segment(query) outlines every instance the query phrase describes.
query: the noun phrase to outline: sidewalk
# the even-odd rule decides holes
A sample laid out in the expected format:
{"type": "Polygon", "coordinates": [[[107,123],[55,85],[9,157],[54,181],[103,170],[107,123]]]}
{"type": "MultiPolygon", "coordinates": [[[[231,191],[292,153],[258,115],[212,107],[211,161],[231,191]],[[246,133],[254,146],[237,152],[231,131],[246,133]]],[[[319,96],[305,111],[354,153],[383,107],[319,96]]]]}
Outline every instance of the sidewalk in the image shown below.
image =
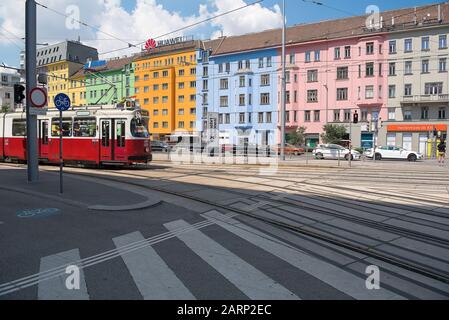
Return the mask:
{"type": "Polygon", "coordinates": [[[105,181],[87,177],[80,177],[69,174],[64,174],[64,194],[59,194],[59,171],[50,172],[41,170],[38,182],[32,183],[27,182],[27,171],[23,168],[8,166],[0,164],[0,190],[4,190],[11,194],[15,194],[23,199],[24,204],[28,197],[38,198],[47,203],[59,202],[67,205],[95,211],[126,211],[146,208],[160,203],[160,200],[150,194],[146,194],[137,188],[112,182],[105,181]]]}

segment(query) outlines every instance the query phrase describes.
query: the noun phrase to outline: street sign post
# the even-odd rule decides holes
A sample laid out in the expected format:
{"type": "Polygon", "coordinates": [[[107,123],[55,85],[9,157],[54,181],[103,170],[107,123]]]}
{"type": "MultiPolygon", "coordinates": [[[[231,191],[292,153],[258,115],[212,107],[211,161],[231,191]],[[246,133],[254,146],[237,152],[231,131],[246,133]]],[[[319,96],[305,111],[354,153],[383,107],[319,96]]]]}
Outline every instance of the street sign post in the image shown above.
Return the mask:
{"type": "Polygon", "coordinates": [[[60,170],[60,193],[63,194],[63,130],[62,115],[63,111],[66,111],[70,109],[71,104],[70,99],[66,94],[61,93],[57,95],[56,95],[54,99],[54,103],[56,107],[59,111],[60,116],[59,117],[59,128],[60,146],[59,150],[60,170]]]}
{"type": "Polygon", "coordinates": [[[45,115],[46,113],[46,109],[44,108],[47,104],[47,93],[45,89],[39,87],[35,87],[30,90],[28,100],[32,103],[32,107],[30,107],[30,114],[37,115],[45,115]]]}

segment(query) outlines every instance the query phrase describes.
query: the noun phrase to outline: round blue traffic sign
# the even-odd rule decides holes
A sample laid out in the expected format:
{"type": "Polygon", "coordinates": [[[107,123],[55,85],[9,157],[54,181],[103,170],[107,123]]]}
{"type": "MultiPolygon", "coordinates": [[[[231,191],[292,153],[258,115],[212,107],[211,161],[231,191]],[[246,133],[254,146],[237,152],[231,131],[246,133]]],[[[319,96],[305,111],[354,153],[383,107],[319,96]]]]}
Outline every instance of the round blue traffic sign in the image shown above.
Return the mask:
{"type": "Polygon", "coordinates": [[[67,95],[63,93],[60,93],[54,97],[54,103],[57,109],[61,111],[66,111],[70,109],[71,103],[70,99],[67,95]]]}

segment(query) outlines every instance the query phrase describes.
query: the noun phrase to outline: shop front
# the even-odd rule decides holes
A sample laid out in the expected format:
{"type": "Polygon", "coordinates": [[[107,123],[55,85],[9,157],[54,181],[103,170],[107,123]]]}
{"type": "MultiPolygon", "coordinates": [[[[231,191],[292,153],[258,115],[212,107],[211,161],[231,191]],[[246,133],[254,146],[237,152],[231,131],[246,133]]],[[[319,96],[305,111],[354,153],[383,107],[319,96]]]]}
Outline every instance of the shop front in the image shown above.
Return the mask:
{"type": "Polygon", "coordinates": [[[381,136],[380,145],[386,144],[385,145],[401,147],[407,150],[413,150],[422,153],[427,158],[435,158],[437,153],[437,146],[441,139],[447,140],[448,124],[442,123],[434,123],[422,124],[406,123],[404,124],[386,124],[386,132],[381,136]]]}

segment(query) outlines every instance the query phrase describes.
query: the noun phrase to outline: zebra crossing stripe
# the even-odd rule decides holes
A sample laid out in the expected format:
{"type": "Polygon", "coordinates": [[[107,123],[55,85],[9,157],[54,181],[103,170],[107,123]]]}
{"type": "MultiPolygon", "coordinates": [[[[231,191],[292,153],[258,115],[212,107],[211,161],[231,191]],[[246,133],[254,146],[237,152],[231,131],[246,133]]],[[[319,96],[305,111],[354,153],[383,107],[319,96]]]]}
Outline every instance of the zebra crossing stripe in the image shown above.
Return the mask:
{"type": "MultiPolygon", "coordinates": [[[[190,249],[232,283],[246,295],[251,299],[260,300],[283,300],[300,299],[296,295],[273,280],[207,236],[197,229],[177,235],[177,237],[187,245],[190,249]]],[[[176,230],[177,228],[191,226],[183,220],[163,224],[169,230],[176,230]]]]}
{"type": "Polygon", "coordinates": [[[355,298],[364,300],[369,299],[406,299],[390,291],[382,288],[378,290],[368,290],[365,286],[365,280],[336,266],[320,260],[296,249],[280,242],[280,241],[242,223],[234,219],[232,219],[214,210],[201,215],[228,231],[249,242],[259,247],[299,269],[306,272],[311,275],[344,293],[355,298]]]}
{"type": "MultiPolygon", "coordinates": [[[[60,274],[59,276],[39,282],[38,287],[38,300],[89,300],[84,274],[82,269],[79,265],[79,289],[69,289],[66,285],[67,280],[72,274],[60,274]]],[[[74,262],[80,260],[80,254],[78,249],[71,250],[48,256],[41,258],[40,263],[40,272],[44,272],[51,269],[63,266],[67,266],[74,262]]]]}
{"type": "Polygon", "coordinates": [[[134,232],[112,239],[117,248],[133,279],[140,292],[145,300],[194,300],[195,298],[192,294],[177,277],[158,254],[150,245],[137,250],[128,252],[119,248],[144,240],[144,238],[140,232],[134,232]]]}

